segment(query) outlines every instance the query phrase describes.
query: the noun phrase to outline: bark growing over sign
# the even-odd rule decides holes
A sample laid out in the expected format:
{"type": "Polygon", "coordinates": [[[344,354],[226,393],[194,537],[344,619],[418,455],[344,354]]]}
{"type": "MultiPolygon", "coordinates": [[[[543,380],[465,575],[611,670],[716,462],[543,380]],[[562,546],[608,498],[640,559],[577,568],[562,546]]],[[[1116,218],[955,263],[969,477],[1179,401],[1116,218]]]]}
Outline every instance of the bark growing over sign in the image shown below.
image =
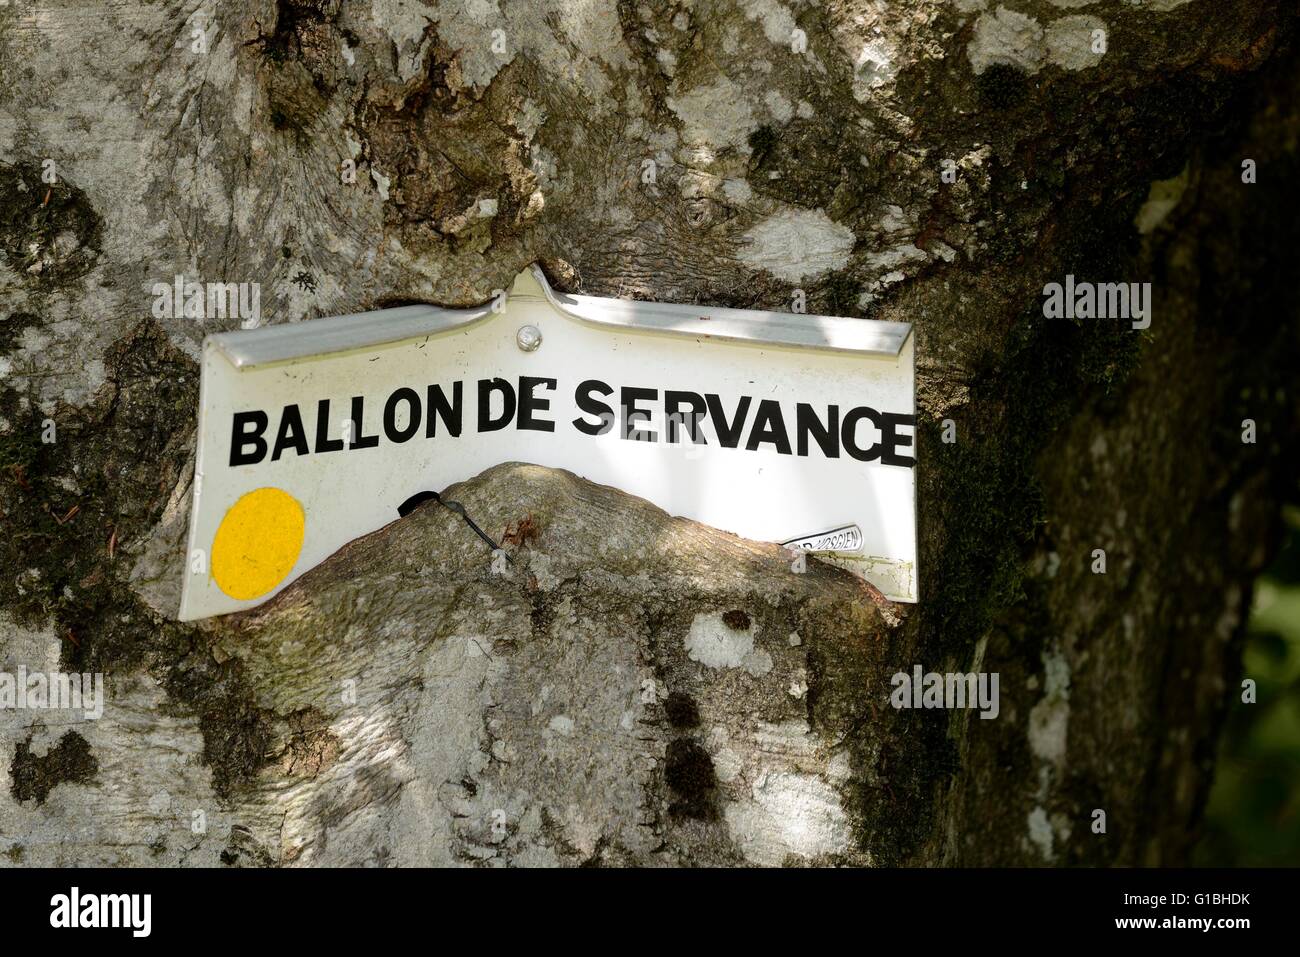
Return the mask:
{"type": "Polygon", "coordinates": [[[750,543],[665,513],[647,503],[565,473],[510,463],[446,493],[476,521],[495,532],[530,514],[539,534],[495,574],[490,550],[455,513],[435,503],[348,546],[266,606],[234,618],[220,640],[272,713],[311,716],[315,739],[291,731],[279,767],[246,799],[280,823],[275,839],[285,859],[313,863],[498,861],[517,863],[781,863],[793,855],[866,862],[872,857],[853,836],[876,738],[860,732],[877,705],[861,692],[887,649],[876,639],[888,614],[875,590],[845,572],[821,566],[797,575],[779,546],[750,543]],[[278,792],[289,784],[297,795],[286,805],[278,792]]]}
{"type": "Polygon", "coordinates": [[[107,673],[105,718],[69,729],[38,710],[2,711],[0,830],[12,861],[215,863],[427,859],[585,860],[1157,863],[1185,858],[1208,782],[1216,727],[1235,701],[1240,628],[1296,452],[1296,298],[1289,281],[1299,174],[1294,6],[1283,2],[1007,3],[487,4],[239,0],[233,3],[0,9],[0,647],[5,667],[107,673]],[[491,472],[464,491],[503,528],[532,512],[542,529],[518,563],[539,585],[488,579],[476,541],[431,507],[345,551],[263,613],[194,627],[174,623],[192,471],[198,342],[249,317],[184,315],[153,294],[173,281],[259,283],[261,320],[276,323],[410,302],[482,303],[534,258],[547,262],[557,284],[590,293],[914,321],[917,338],[922,602],[913,608],[875,604],[825,568],[791,577],[761,548],[676,524],[619,495],[527,468],[491,472]],[[891,674],[924,670],[1001,673],[1000,716],[890,708],[891,674]],[[1041,289],[1068,276],[1092,283],[1152,282],[1152,324],[1043,317],[1041,289]],[[356,706],[343,707],[345,671],[356,675],[356,706]],[[652,701],[630,679],[655,679],[652,701]]]}

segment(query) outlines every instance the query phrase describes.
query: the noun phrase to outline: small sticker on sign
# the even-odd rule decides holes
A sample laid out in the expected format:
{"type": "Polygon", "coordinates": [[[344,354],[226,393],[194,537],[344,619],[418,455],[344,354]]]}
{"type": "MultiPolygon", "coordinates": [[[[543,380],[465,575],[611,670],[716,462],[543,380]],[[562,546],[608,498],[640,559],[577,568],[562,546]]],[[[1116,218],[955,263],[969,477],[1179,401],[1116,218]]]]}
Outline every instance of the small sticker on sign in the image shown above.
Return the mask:
{"type": "Polygon", "coordinates": [[[847,525],[816,534],[791,539],[781,543],[787,549],[800,549],[811,552],[823,552],[856,554],[861,552],[863,541],[861,529],[856,525],[847,525]]]}

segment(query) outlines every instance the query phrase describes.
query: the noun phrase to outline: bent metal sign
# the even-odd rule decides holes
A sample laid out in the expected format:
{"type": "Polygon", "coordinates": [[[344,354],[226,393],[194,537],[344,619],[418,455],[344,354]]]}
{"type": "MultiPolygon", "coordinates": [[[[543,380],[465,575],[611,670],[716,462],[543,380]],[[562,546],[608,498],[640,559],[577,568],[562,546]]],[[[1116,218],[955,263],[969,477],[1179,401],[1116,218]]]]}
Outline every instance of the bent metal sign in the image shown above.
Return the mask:
{"type": "Polygon", "coordinates": [[[519,275],[506,301],[466,310],[416,306],[212,335],[204,342],[199,437],[187,568],[179,618],[191,620],[248,608],[263,602],[345,544],[398,518],[399,506],[422,491],[439,491],[503,461],[521,461],[564,469],[650,500],[668,511],[745,537],[809,551],[859,574],[894,600],[917,601],[913,344],[908,323],[637,302],[556,293],[536,266],[519,275]]]}

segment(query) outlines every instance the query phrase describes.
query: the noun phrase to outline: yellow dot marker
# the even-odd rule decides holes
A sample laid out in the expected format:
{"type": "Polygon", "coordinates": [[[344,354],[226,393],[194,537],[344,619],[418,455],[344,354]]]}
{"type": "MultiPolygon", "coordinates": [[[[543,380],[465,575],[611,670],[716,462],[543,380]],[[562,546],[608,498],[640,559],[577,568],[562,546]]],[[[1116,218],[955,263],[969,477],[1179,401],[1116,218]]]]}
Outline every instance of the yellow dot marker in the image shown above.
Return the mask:
{"type": "Polygon", "coordinates": [[[289,574],[298,558],[304,540],[305,514],[302,505],[292,496],[278,488],[264,487],[245,494],[225,513],[212,542],[211,573],[219,588],[229,597],[239,600],[255,599],[269,593],[289,574]]]}

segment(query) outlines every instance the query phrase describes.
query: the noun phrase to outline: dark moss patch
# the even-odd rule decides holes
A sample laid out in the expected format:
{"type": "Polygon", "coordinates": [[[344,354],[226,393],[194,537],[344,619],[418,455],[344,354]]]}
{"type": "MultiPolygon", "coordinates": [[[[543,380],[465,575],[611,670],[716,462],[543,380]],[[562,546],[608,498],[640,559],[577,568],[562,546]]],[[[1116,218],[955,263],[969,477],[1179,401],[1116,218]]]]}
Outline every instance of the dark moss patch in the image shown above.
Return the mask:
{"type": "Polygon", "coordinates": [[[835,316],[858,316],[861,311],[858,303],[861,290],[861,282],[850,273],[841,272],[831,274],[824,282],[821,289],[821,301],[825,304],[820,310],[823,314],[835,316]]]}
{"type": "Polygon", "coordinates": [[[761,169],[776,148],[779,142],[779,137],[773,128],[769,125],[764,124],[753,131],[748,138],[748,144],[751,150],[751,166],[756,169],[761,169]]]}
{"type": "Polygon", "coordinates": [[[275,866],[276,862],[270,853],[258,843],[249,830],[241,825],[234,825],[231,829],[227,845],[220,853],[219,858],[222,864],[228,867],[255,867],[262,868],[275,866]]]}
{"type": "Polygon", "coordinates": [[[69,730],[44,756],[36,756],[30,749],[31,739],[18,743],[10,768],[11,792],[19,803],[34,799],[38,805],[43,804],[54,787],[64,782],[87,783],[93,779],[99,767],[87,741],[75,731],[69,730]]]}
{"type": "Polygon", "coordinates": [[[264,72],[272,128],[297,135],[307,131],[324,115],[328,101],[343,80],[338,50],[343,35],[334,24],[338,11],[337,0],[277,0],[274,30],[258,39],[262,54],[272,67],[264,72]]]}
{"type": "Polygon", "coordinates": [[[101,244],[102,220],[83,191],[59,175],[57,183],[49,184],[42,180],[42,166],[36,162],[0,163],[0,252],[14,271],[42,286],[79,277],[90,269],[98,257],[101,244]]]}
{"type": "Polygon", "coordinates": [[[330,59],[337,56],[338,39],[334,25],[338,10],[337,0],[277,0],[275,27],[271,34],[260,39],[263,55],[272,63],[280,66],[293,62],[300,62],[307,66],[318,91],[328,95],[334,87],[330,59]]]}
{"type": "Polygon", "coordinates": [[[674,691],[670,693],[664,704],[665,712],[670,724],[675,728],[684,729],[696,727],[700,724],[700,717],[698,707],[693,698],[686,694],[674,691]]]}
{"type": "Polygon", "coordinates": [[[300,59],[306,50],[311,48],[311,35],[327,20],[326,11],[333,5],[327,0],[277,0],[275,28],[270,36],[264,39],[263,46],[266,57],[274,62],[281,62],[287,59],[300,59]]]}
{"type": "Polygon", "coordinates": [[[690,739],[678,738],[670,743],[667,750],[665,765],[665,781],[678,799],[668,808],[674,816],[711,820],[717,817],[713,799],[717,784],[715,771],[710,756],[700,745],[690,739]]]}
{"type": "Polygon", "coordinates": [[[725,625],[734,630],[748,630],[751,626],[751,620],[749,615],[745,611],[738,609],[734,609],[726,612],[722,615],[722,619],[725,625]]]}
{"type": "Polygon", "coordinates": [[[126,544],[148,534],[184,474],[198,402],[198,369],[148,320],[108,351],[108,384],[90,407],[56,409],[57,442],[41,443],[41,416],[13,389],[0,389],[0,413],[14,425],[0,440],[0,509],[6,517],[6,534],[0,537],[0,604],[25,625],[51,628],[64,640],[63,665],[66,669],[110,674],[143,667],[160,680],[169,694],[197,712],[217,792],[225,797],[267,763],[271,717],[256,706],[238,660],[217,663],[197,628],[162,618],[144,605],[122,581],[131,563],[126,544]]]}
{"type": "Polygon", "coordinates": [[[1025,100],[1029,87],[1029,78],[1024,72],[1006,64],[993,64],[976,78],[976,87],[981,106],[994,110],[1006,110],[1016,107],[1025,100]]]}
{"type": "MultiPolygon", "coordinates": [[[[923,606],[912,627],[919,629],[913,640],[901,639],[913,660],[966,662],[974,646],[1014,607],[1023,615],[1026,603],[1038,600],[1025,573],[1025,560],[1034,550],[1047,513],[1039,480],[1041,456],[1059,430],[1087,408],[1100,412],[1120,400],[1147,340],[1126,321],[1046,319],[1042,314],[1041,287],[1023,290],[993,348],[976,347],[963,358],[968,367],[960,374],[970,398],[953,416],[958,426],[956,443],[942,442],[942,421],[922,418],[918,425],[918,486],[923,606]]],[[[958,756],[947,719],[901,711],[891,721],[873,775],[883,783],[863,794],[863,819],[871,823],[860,835],[878,861],[902,863],[928,839],[931,810],[955,777],[958,756]]],[[[1102,207],[1066,186],[1067,201],[1059,215],[1071,228],[1060,237],[1049,268],[1056,282],[1073,272],[1077,281],[1140,281],[1133,216],[1145,193],[1137,191],[1118,196],[1102,207]]],[[[1022,650],[1032,660],[1040,647],[1035,644],[1022,650]]]]}
{"type": "Polygon", "coordinates": [[[824,109],[810,118],[796,118],[776,129],[764,124],[747,138],[751,150],[746,179],[755,191],[771,198],[806,208],[823,208],[832,219],[854,225],[881,201],[880,179],[889,159],[883,157],[878,166],[863,166],[860,157],[879,152],[881,146],[864,141],[852,127],[852,123],[832,105],[824,104],[824,109]]]}
{"type": "Polygon", "coordinates": [[[122,562],[119,545],[151,527],[181,476],[187,453],[185,443],[197,409],[198,375],[194,364],[172,346],[163,332],[150,320],[111,349],[107,357],[109,383],[93,405],[82,409],[61,407],[52,414],[58,432],[55,443],[41,442],[44,416],[14,390],[0,390],[0,411],[14,426],[0,441],[0,507],[10,521],[0,549],[0,603],[32,624],[54,617],[63,627],[103,627],[92,608],[115,592],[110,581],[122,562]],[[19,588],[14,579],[33,567],[41,574],[19,588]]]}
{"type": "MultiPolygon", "coordinates": [[[[919,429],[920,456],[932,466],[918,474],[930,507],[922,521],[942,523],[947,546],[923,569],[923,592],[929,595],[926,632],[938,645],[939,655],[959,655],[989,629],[996,612],[1021,598],[1021,564],[1042,517],[1043,506],[1036,476],[1039,453],[1059,427],[1088,405],[1101,406],[1117,399],[1140,358],[1143,339],[1126,320],[1081,320],[1045,319],[1040,295],[1034,294],[1011,325],[1001,352],[979,356],[968,375],[972,400],[962,418],[956,443],[942,443],[940,422],[923,422],[919,429]]],[[[1104,209],[1079,211],[1061,252],[1059,277],[1072,272],[1078,281],[1122,281],[1132,274],[1137,246],[1132,219],[1140,200],[1130,199],[1104,209]]]]}
{"type": "Polygon", "coordinates": [[[34,314],[25,312],[15,312],[5,317],[0,319],[0,352],[7,352],[12,350],[16,347],[24,329],[38,325],[40,320],[34,314]]]}

